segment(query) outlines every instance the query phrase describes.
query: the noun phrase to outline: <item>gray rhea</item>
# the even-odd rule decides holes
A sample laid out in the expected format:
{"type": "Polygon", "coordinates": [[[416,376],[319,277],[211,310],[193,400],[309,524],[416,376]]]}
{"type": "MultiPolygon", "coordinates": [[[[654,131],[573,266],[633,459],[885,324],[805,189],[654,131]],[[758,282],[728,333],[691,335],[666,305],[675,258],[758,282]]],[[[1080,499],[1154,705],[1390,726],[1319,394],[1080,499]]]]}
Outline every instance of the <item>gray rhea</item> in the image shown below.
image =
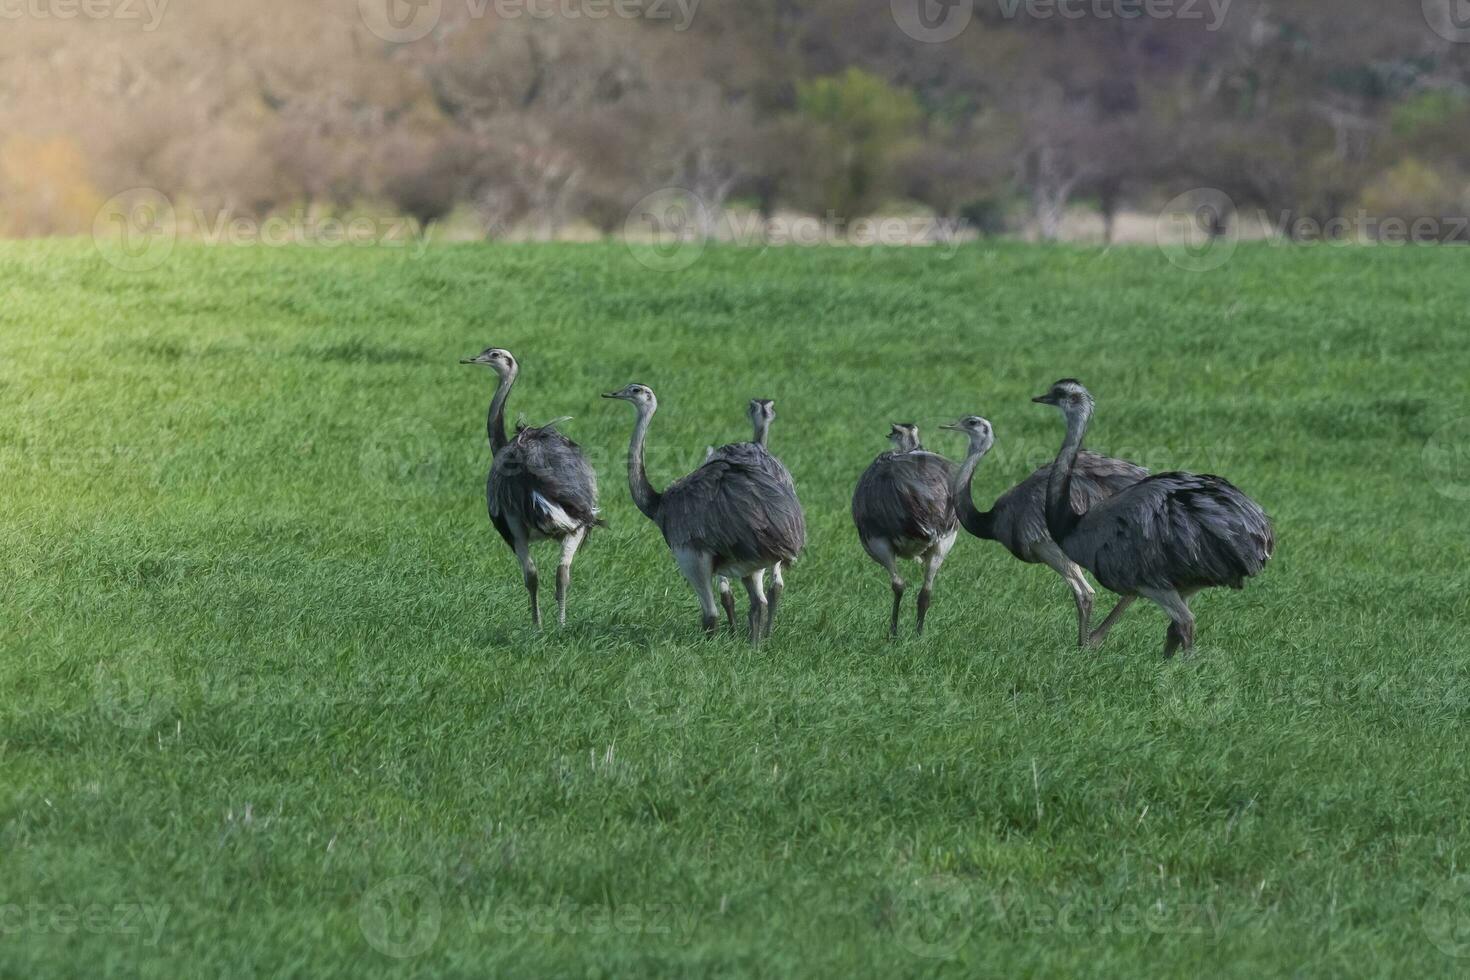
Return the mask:
{"type": "MultiPolygon", "coordinates": [[[[751,444],[769,451],[769,431],[775,416],[773,399],[750,399],[747,409],[747,416],[752,425],[753,433],[751,444]]],[[[769,621],[773,626],[779,604],[784,591],[784,566],[780,562],[771,568],[772,583],[767,595],[769,621]]],[[[717,576],[719,596],[732,632],[736,630],[736,607],[728,576],[717,576]]],[[[714,456],[716,450],[712,447],[707,451],[706,461],[714,456]]]]}
{"type": "Polygon", "coordinates": [[[868,555],[888,572],[893,596],[889,635],[896,638],[905,583],[899,569],[899,561],[914,560],[922,566],[923,579],[917,602],[917,632],[922,635],[936,577],[958,535],[958,520],[952,496],[954,466],[948,459],[922,449],[916,425],[896,422],[888,433],[894,449],[878,456],[860,478],[853,496],[851,514],[862,544],[868,555]]]}
{"type": "Polygon", "coordinates": [[[646,475],[644,457],[647,434],[658,404],[653,390],[636,382],[603,397],[629,401],[638,415],[629,448],[628,469],[630,492],[637,508],[658,526],[680,569],[700,600],[703,629],[712,634],[720,623],[714,588],[716,576],[742,579],[750,599],[749,626],[753,644],[769,633],[772,617],[765,591],[765,572],[793,561],[805,546],[806,530],[803,512],[788,471],[761,446],[754,443],[736,443],[713,451],[701,466],[660,493],[653,488],[646,475]]]}
{"type": "Polygon", "coordinates": [[[487,482],[487,504],[491,522],[518,559],[529,596],[533,623],[541,626],[538,592],[539,578],[529,546],[541,540],[555,540],[562,546],[556,581],[558,624],[565,625],[571,566],[576,554],[593,527],[601,525],[596,475],[579,447],[554,428],[562,419],[542,427],[517,426],[514,438],[507,438],[504,420],[505,404],[520,372],[518,363],[507,350],[490,348],[461,364],[490,366],[500,380],[489,410],[487,429],[494,458],[487,482]]]}
{"type": "Polygon", "coordinates": [[[1275,551],[1274,527],[1258,504],[1220,476],[1173,472],[1151,476],[1082,512],[1075,507],[1072,493],[1082,444],[1095,407],[1088,389],[1074,379],[1064,379],[1033,401],[1059,408],[1067,423],[1066,435],[1048,481],[1047,528],[1067,555],[1124,599],[1098,630],[1104,635],[1125,607],[1141,596],[1161,607],[1172,621],[1165,638],[1164,657],[1193,647],[1196,621],[1187,603],[1196,592],[1213,587],[1243,588],[1245,580],[1260,573],[1275,551]]]}
{"type": "MultiPolygon", "coordinates": [[[[1089,630],[1096,595],[1081,568],[1067,556],[1049,533],[1046,520],[1047,488],[1052,466],[1042,467],[1002,495],[987,512],[978,511],[973,501],[973,480],[979,463],[994,445],[995,438],[992,424],[979,416],[969,416],[941,427],[966,435],[970,442],[967,455],[954,480],[954,495],[961,524],[974,537],[998,542],[1023,563],[1048,565],[1065,580],[1073,595],[1077,613],[1079,646],[1085,647],[1101,640],[1105,634],[1091,634],[1089,630]]],[[[1130,462],[1085,452],[1079,454],[1071,490],[1073,506],[1082,512],[1147,477],[1149,471],[1130,462]]]]}

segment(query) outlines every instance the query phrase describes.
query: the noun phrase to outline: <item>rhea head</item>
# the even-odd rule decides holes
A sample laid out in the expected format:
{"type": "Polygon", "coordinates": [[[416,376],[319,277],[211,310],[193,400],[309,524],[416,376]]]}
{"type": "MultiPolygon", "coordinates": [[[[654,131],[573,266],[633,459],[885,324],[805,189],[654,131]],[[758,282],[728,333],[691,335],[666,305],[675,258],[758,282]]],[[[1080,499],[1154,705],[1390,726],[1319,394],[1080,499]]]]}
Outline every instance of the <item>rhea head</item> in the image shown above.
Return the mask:
{"type": "Polygon", "coordinates": [[[605,393],[602,397],[627,401],[632,403],[640,410],[651,410],[657,408],[657,400],[651,388],[639,383],[632,383],[617,391],[605,393]]]}
{"type": "Polygon", "coordinates": [[[491,367],[497,374],[503,378],[516,373],[518,369],[517,361],[508,351],[498,348],[488,348],[475,357],[461,360],[460,364],[471,365],[482,365],[491,367]]]}
{"type": "Polygon", "coordinates": [[[892,423],[888,437],[894,448],[894,452],[912,452],[921,448],[919,428],[915,423],[892,423]]]}
{"type": "Polygon", "coordinates": [[[1034,403],[1050,405],[1058,408],[1066,417],[1090,416],[1094,406],[1094,400],[1086,388],[1076,379],[1063,379],[1055,383],[1046,394],[1033,399],[1034,403]]]}
{"type": "Polygon", "coordinates": [[[773,400],[756,398],[749,402],[747,414],[753,425],[758,428],[767,427],[773,421],[775,416],[773,400]]]}
{"type": "Polygon", "coordinates": [[[960,432],[968,437],[972,452],[985,453],[993,446],[995,439],[993,428],[988,420],[978,416],[970,415],[940,426],[946,430],[960,432]]]}

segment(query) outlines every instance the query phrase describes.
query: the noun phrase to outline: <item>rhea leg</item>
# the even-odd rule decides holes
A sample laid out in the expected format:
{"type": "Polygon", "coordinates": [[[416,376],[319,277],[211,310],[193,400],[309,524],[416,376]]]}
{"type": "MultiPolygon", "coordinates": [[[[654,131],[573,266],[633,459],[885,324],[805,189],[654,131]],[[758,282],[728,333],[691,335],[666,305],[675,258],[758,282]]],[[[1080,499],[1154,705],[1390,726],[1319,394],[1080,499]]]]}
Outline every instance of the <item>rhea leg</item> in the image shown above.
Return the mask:
{"type": "Polygon", "coordinates": [[[891,546],[886,541],[874,539],[863,542],[871,557],[888,571],[893,593],[893,602],[890,626],[890,638],[897,638],[898,628],[902,597],[906,588],[905,583],[898,570],[897,559],[891,546]]]}
{"type": "Polygon", "coordinates": [[[1101,645],[1112,628],[1136,600],[1137,596],[1122,596],[1100,625],[1091,633],[1090,644],[1095,647],[1101,645]]]}
{"type": "Polygon", "coordinates": [[[924,570],[923,582],[917,601],[917,634],[922,636],[928,610],[930,606],[933,587],[939,571],[955,541],[955,534],[951,534],[943,538],[921,557],[924,570]]]}
{"type": "Polygon", "coordinates": [[[758,570],[743,579],[750,602],[748,621],[751,644],[758,646],[766,628],[768,606],[764,586],[765,570],[758,570]]]}
{"type": "Polygon", "coordinates": [[[728,577],[720,576],[718,582],[719,599],[724,609],[731,632],[736,631],[736,607],[728,577]]]}
{"type": "Polygon", "coordinates": [[[584,541],[588,532],[587,528],[582,527],[562,539],[562,550],[557,572],[556,589],[556,598],[558,610],[558,625],[564,627],[566,623],[566,607],[569,588],[571,567],[577,552],[584,541]]]}
{"type": "Polygon", "coordinates": [[[687,550],[676,553],[676,560],[682,573],[695,592],[700,603],[702,615],[702,627],[706,634],[713,635],[717,630],[719,618],[714,592],[713,577],[713,558],[709,554],[691,550],[687,550]]]}
{"type": "Polygon", "coordinates": [[[1171,624],[1166,634],[1164,658],[1171,658],[1181,648],[1186,652],[1192,649],[1194,642],[1195,620],[1189,608],[1187,598],[1174,590],[1144,591],[1140,593],[1161,607],[1171,619],[1171,624]]]}
{"type": "Polygon", "coordinates": [[[541,618],[538,599],[538,576],[535,561],[531,555],[528,543],[524,539],[516,542],[514,546],[516,556],[522,567],[524,584],[529,594],[529,598],[533,624],[538,629],[541,625],[541,618]]]}
{"type": "Polygon", "coordinates": [[[778,563],[771,568],[772,576],[772,585],[767,594],[768,605],[765,635],[769,636],[773,629],[778,607],[784,590],[784,580],[783,563],[778,563]]]}
{"type": "Polygon", "coordinates": [[[1078,645],[1084,648],[1088,646],[1091,638],[1090,622],[1094,607],[1095,593],[1081,568],[1073,562],[1053,543],[1048,543],[1040,555],[1042,561],[1063,577],[1073,594],[1078,620],[1078,645]]]}

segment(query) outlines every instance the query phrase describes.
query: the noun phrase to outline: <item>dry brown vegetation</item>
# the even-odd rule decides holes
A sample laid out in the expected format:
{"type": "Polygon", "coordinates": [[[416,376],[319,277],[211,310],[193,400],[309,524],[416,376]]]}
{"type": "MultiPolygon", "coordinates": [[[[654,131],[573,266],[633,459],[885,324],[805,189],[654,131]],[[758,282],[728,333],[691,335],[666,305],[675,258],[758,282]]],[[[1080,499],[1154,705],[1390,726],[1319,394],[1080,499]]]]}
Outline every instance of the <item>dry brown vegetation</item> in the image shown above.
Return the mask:
{"type": "Polygon", "coordinates": [[[1105,16],[1131,0],[1078,5],[1086,17],[1037,16],[1002,0],[976,0],[974,22],[955,40],[931,45],[908,38],[879,0],[702,0],[684,31],[676,6],[667,18],[588,18],[573,0],[555,17],[497,16],[497,4],[446,0],[435,30],[411,43],[389,43],[366,27],[356,0],[194,1],[114,17],[61,19],[26,11],[0,34],[0,235],[85,234],[103,200],[127,188],[151,187],[206,214],[322,213],[367,206],[409,215],[424,227],[453,212],[472,216],[484,233],[553,237],[571,221],[614,232],[642,197],[663,186],[687,187],[717,212],[731,198],[769,214],[782,207],[822,215],[836,224],[889,207],[918,207],[992,231],[1025,224],[1043,237],[1057,236],[1065,209],[1084,201],[1110,220],[1122,207],[1154,207],[1188,187],[1219,187],[1240,207],[1261,208],[1277,226],[1368,214],[1443,217],[1467,212],[1470,49],[1431,30],[1419,0],[1347,5],[1333,0],[1236,0],[1218,13],[1200,2],[1196,19],[1105,16]]]}

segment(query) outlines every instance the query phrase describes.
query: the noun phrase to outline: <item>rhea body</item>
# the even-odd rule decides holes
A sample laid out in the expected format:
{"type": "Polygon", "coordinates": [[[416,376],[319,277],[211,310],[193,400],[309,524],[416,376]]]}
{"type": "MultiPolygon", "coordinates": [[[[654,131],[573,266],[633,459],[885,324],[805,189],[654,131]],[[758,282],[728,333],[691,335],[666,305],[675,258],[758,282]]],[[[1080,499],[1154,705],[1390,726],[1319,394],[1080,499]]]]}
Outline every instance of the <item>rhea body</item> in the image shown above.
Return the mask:
{"type": "MultiPolygon", "coordinates": [[[[751,444],[769,452],[769,431],[775,416],[773,399],[751,399],[747,408],[747,416],[751,423],[753,432],[751,444]]],[[[778,563],[770,569],[772,581],[767,594],[769,629],[773,627],[780,601],[784,591],[784,563],[778,563]]],[[[729,577],[720,574],[717,580],[720,601],[732,631],[736,629],[736,608],[729,577]]],[[[714,457],[719,450],[712,447],[707,452],[706,461],[714,457]]],[[[785,469],[779,458],[773,457],[777,465],[785,469]]],[[[789,472],[786,479],[790,481],[789,472]]]]}
{"type": "MultiPolygon", "coordinates": [[[[973,502],[973,482],[978,465],[995,443],[994,429],[986,419],[971,415],[942,427],[965,435],[970,440],[966,457],[954,478],[954,496],[960,523],[973,537],[998,542],[1023,563],[1047,565],[1065,580],[1073,595],[1078,619],[1078,644],[1083,647],[1102,640],[1106,633],[1091,634],[1090,625],[1096,594],[1080,566],[1071,559],[1050,535],[1047,523],[1047,492],[1052,466],[1042,467],[998,498],[989,510],[980,511],[973,502]]],[[[1149,471],[1132,463],[1083,451],[1078,457],[1070,491],[1074,509],[1085,511],[1147,477],[1149,471]]]]}
{"type": "Polygon", "coordinates": [[[769,632],[771,616],[764,585],[766,571],[793,561],[805,546],[806,529],[804,515],[788,471],[761,446],[751,443],[736,443],[714,451],[698,469],[659,492],[648,482],[644,462],[647,433],[659,403],[652,389],[637,383],[603,396],[630,402],[638,413],[627,456],[629,487],[635,506],[659,528],[680,569],[699,599],[704,630],[712,634],[720,622],[715,597],[715,577],[739,578],[744,584],[751,603],[748,620],[752,642],[757,643],[769,632]]]}
{"type": "Polygon", "coordinates": [[[513,437],[507,437],[504,418],[506,402],[519,374],[519,364],[507,350],[490,348],[462,364],[489,366],[500,379],[489,409],[487,429],[494,458],[487,482],[487,504],[491,522],[520,562],[534,625],[541,626],[538,571],[529,546],[542,540],[555,540],[562,547],[556,577],[557,623],[565,626],[571,567],[575,556],[592,528],[600,524],[596,475],[579,446],[556,430],[557,421],[542,427],[518,426],[513,437]]]}
{"type": "Polygon", "coordinates": [[[899,565],[900,561],[916,560],[922,568],[922,582],[917,601],[917,632],[922,635],[936,577],[958,535],[958,521],[952,494],[954,467],[950,460],[922,449],[917,427],[909,422],[892,425],[889,436],[893,449],[878,456],[859,479],[852,501],[851,514],[866,553],[888,572],[893,596],[889,635],[897,637],[902,600],[906,587],[899,565]]]}
{"type": "Polygon", "coordinates": [[[1203,589],[1215,587],[1243,588],[1244,581],[1260,573],[1275,551],[1274,527],[1261,506],[1222,477],[1174,471],[1149,477],[1088,508],[1077,509],[1073,492],[1084,440],[1096,403],[1085,387],[1073,379],[1062,379],[1034,401],[1059,408],[1066,422],[1066,435],[1051,472],[1047,492],[1047,528],[1069,559],[1091,572],[1103,586],[1124,597],[1109,621],[1139,596],[1156,603],[1171,619],[1164,645],[1165,658],[1194,647],[1195,619],[1189,607],[1190,598],[1203,589]]]}

